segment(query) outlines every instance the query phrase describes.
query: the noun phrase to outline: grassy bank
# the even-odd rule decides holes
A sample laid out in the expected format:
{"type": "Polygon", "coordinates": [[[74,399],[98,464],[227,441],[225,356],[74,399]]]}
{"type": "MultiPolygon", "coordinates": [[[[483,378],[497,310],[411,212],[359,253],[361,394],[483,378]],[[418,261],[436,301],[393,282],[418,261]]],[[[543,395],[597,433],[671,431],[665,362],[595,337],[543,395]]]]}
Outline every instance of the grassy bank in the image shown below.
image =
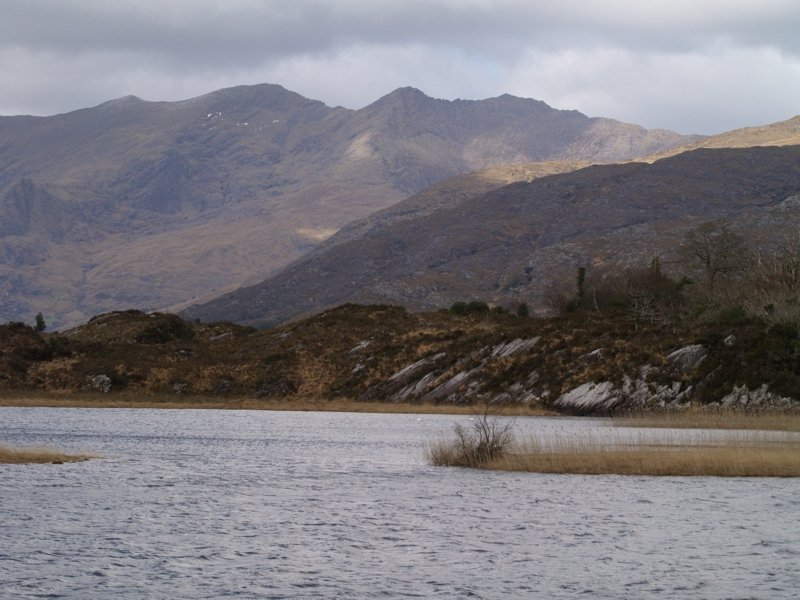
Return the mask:
{"type": "MultiPolygon", "coordinates": [[[[0,407],[50,407],[73,408],[146,408],[169,409],[219,409],[242,410],[305,411],[415,414],[435,414],[470,415],[474,413],[474,407],[467,405],[365,401],[343,398],[328,399],[308,398],[275,399],[271,398],[256,399],[252,398],[218,398],[203,396],[150,395],[127,393],[102,394],[84,393],[7,393],[0,395],[0,407]]],[[[498,408],[498,414],[510,416],[553,416],[559,413],[536,407],[510,405],[498,408]]]]}
{"type": "Polygon", "coordinates": [[[46,463],[59,464],[69,462],[79,462],[88,460],[95,457],[88,455],[76,455],[66,454],[55,450],[44,448],[16,448],[0,445],[0,464],[41,464],[46,463]]]}
{"type": "Polygon", "coordinates": [[[690,410],[690,411],[643,414],[615,418],[613,422],[615,426],[622,427],[695,429],[761,430],[772,431],[787,431],[800,432],[800,416],[797,412],[789,413],[769,413],[757,414],[735,411],[690,410]]]}

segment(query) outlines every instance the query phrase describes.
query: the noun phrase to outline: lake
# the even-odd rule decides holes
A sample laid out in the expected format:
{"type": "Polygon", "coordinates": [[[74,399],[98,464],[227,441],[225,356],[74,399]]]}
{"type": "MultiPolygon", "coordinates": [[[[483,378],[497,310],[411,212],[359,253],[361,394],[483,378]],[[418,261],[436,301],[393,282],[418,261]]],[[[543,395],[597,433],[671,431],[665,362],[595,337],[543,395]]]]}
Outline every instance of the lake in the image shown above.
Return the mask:
{"type": "MultiPolygon", "coordinates": [[[[466,416],[192,410],[0,408],[0,443],[102,454],[102,459],[63,465],[0,465],[0,598],[374,598],[378,597],[571,598],[797,598],[800,591],[800,479],[669,478],[498,473],[427,466],[422,447],[466,416]]],[[[601,421],[560,418],[518,418],[514,426],[525,435],[558,431],[571,436],[604,425],[601,421]]]]}

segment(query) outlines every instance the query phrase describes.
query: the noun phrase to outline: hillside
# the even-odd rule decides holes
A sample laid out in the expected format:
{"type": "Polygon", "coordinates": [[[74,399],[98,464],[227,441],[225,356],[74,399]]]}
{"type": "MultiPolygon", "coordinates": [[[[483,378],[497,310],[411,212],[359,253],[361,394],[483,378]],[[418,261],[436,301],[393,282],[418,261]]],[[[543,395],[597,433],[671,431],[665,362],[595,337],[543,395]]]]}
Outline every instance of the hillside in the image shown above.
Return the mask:
{"type": "Polygon", "coordinates": [[[186,317],[207,320],[227,319],[258,326],[271,325],[344,302],[401,304],[413,309],[432,309],[475,298],[499,304],[527,303],[542,309],[547,292],[554,284],[572,277],[577,266],[614,268],[646,264],[658,254],[668,263],[686,232],[701,222],[724,218],[754,241],[765,238],[776,242],[795,231],[800,219],[795,197],[800,193],[800,146],[733,149],[699,149],[654,162],[595,166],[508,185],[485,193],[461,194],[457,189],[438,198],[436,189],[403,202],[360,223],[349,226],[325,244],[267,280],[183,311],[186,317]]]}
{"type": "Polygon", "coordinates": [[[54,327],[79,322],[98,312],[127,306],[158,307],[256,282],[305,253],[347,223],[388,206],[447,177],[503,163],[561,160],[618,161],[688,143],[694,138],[554,109],[541,102],[508,96],[479,101],[437,101],[412,88],[401,88],[358,111],[329,107],[274,85],[229,88],[181,102],[149,102],[130,96],[71,113],[49,117],[0,117],[0,314],[1,318],[29,320],[40,310],[54,327]]]}
{"type": "Polygon", "coordinates": [[[692,143],[657,153],[648,158],[652,161],[657,159],[675,155],[685,151],[703,148],[743,148],[759,146],[777,146],[800,145],[800,115],[784,121],[763,125],[738,129],[711,136],[707,136],[692,143]]]}
{"type": "Polygon", "coordinates": [[[713,403],[756,408],[797,408],[800,377],[797,360],[799,330],[752,319],[722,319],[671,323],[635,322],[626,311],[587,312],[549,319],[532,319],[486,311],[460,315],[449,312],[409,313],[399,307],[346,305],[298,322],[269,330],[256,330],[226,323],[187,323],[173,315],[128,311],[102,315],[63,335],[41,334],[20,324],[0,325],[0,392],[7,395],[24,390],[73,393],[92,392],[133,399],[154,394],[163,400],[198,395],[217,398],[234,406],[241,398],[321,399],[347,398],[361,401],[479,405],[486,402],[580,413],[602,413],[614,409],[651,409],[713,403]]]}

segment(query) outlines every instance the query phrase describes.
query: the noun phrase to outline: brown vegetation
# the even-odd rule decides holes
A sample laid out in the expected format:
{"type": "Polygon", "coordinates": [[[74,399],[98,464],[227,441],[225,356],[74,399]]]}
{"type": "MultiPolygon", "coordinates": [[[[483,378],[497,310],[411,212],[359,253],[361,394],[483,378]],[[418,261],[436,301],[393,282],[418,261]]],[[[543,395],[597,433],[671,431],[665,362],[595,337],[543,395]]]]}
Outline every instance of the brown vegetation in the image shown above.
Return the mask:
{"type": "MultiPolygon", "coordinates": [[[[631,313],[625,305],[599,302],[552,319],[520,318],[506,311],[408,313],[399,307],[346,305],[272,330],[257,330],[228,323],[200,324],[186,322],[170,315],[126,311],[103,315],[76,329],[58,334],[41,333],[23,325],[0,325],[0,389],[7,400],[24,395],[25,402],[93,405],[238,408],[324,406],[326,410],[376,410],[370,403],[388,404],[387,410],[429,412],[427,405],[443,405],[441,412],[457,412],[457,408],[492,400],[507,413],[536,414],[552,410],[554,400],[587,382],[608,381],[619,387],[627,377],[638,377],[643,365],[650,365],[649,380],[693,389],[693,402],[716,403],[738,385],[754,390],[767,383],[773,392],[789,396],[800,389],[800,365],[797,361],[800,333],[795,326],[749,317],[686,317],[687,308],[676,302],[677,317],[665,311],[658,320],[631,313]],[[698,366],[686,372],[665,359],[672,351],[691,344],[702,344],[708,354],[698,366]]],[[[659,287],[674,285],[666,276],[659,276],[659,287]]]]}
{"type": "Polygon", "coordinates": [[[800,416],[796,413],[776,413],[770,412],[759,414],[726,410],[704,410],[668,411],[660,414],[648,413],[614,418],[613,422],[616,427],[664,428],[687,429],[716,429],[800,432],[800,416]]]}
{"type": "MultiPolygon", "coordinates": [[[[344,398],[249,398],[245,397],[229,398],[215,398],[207,396],[181,396],[162,394],[151,395],[127,393],[101,394],[88,392],[70,393],[15,392],[0,393],[0,407],[111,408],[188,409],[296,411],[305,412],[338,412],[404,414],[433,414],[474,415],[474,407],[467,405],[449,404],[361,401],[344,398]]],[[[556,416],[557,412],[536,406],[514,405],[497,406],[497,414],[508,416],[556,416]]]]}
{"type": "MultiPolygon", "coordinates": [[[[534,438],[511,444],[510,437],[502,452],[492,456],[470,454],[463,451],[463,440],[437,440],[426,449],[430,463],[437,466],[457,466],[498,470],[570,474],[603,474],[653,476],[787,477],[800,477],[800,440],[795,436],[734,432],[719,436],[713,429],[730,429],[737,423],[744,423],[743,419],[722,416],[718,421],[705,421],[709,430],[687,436],[678,431],[655,434],[646,432],[624,436],[599,428],[576,437],[563,434],[538,439],[534,438]]],[[[771,416],[747,418],[747,423],[751,429],[765,429],[777,425],[771,416]]],[[[678,420],[654,419],[655,427],[677,426],[678,420]]],[[[644,427],[645,421],[631,421],[640,425],[644,427]]]]}
{"type": "Polygon", "coordinates": [[[497,416],[489,413],[489,403],[482,413],[477,413],[472,417],[470,428],[457,423],[453,428],[455,439],[451,440],[437,440],[429,444],[426,448],[426,453],[430,462],[437,466],[455,466],[476,468],[504,458],[513,444],[513,422],[499,420],[497,416]]]}
{"type": "Polygon", "coordinates": [[[709,476],[732,477],[800,477],[800,444],[775,447],[770,445],[756,446],[706,447],[688,446],[642,447],[619,449],[589,449],[579,448],[569,451],[562,450],[553,452],[527,452],[519,454],[510,454],[502,459],[487,463],[484,468],[514,471],[572,474],[605,474],[651,476],[709,476]]]}
{"type": "Polygon", "coordinates": [[[0,445],[0,464],[37,464],[46,463],[59,464],[67,462],[79,462],[88,460],[95,457],[91,455],[82,455],[66,454],[59,451],[45,448],[16,448],[0,445]]]}

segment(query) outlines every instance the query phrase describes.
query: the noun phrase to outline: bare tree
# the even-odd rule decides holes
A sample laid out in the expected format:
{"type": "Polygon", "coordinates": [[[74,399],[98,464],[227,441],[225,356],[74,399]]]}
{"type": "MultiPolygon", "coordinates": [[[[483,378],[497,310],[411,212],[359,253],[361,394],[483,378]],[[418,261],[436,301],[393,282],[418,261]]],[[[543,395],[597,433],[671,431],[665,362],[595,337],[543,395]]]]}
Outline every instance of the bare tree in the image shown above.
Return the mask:
{"type": "Polygon", "coordinates": [[[712,292],[720,279],[735,277],[744,271],[748,253],[747,246],[742,236],[731,230],[729,224],[722,222],[707,222],[687,233],[681,247],[681,255],[688,266],[694,270],[701,271],[709,288],[712,292]]]}

